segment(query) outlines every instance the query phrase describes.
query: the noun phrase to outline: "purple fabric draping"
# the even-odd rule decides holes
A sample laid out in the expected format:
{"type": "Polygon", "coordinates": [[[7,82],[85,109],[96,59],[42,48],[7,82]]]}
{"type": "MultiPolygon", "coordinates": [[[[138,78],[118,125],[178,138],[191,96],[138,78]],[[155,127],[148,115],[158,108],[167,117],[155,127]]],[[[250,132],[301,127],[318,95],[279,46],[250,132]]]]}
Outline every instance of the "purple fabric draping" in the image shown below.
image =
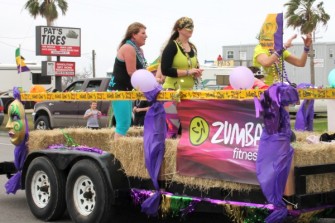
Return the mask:
{"type": "Polygon", "coordinates": [[[153,90],[149,92],[144,93],[148,101],[153,103],[148,111],[147,111],[144,122],[144,146],[145,164],[154,186],[156,190],[156,192],[142,203],[142,212],[143,212],[150,216],[157,216],[161,195],[159,188],[158,179],[159,174],[165,151],[166,125],[166,119],[164,107],[162,102],[155,101],[158,94],[162,89],[160,85],[153,90]]]}
{"type": "MultiPolygon", "coordinates": [[[[16,168],[17,172],[16,174],[9,179],[5,185],[6,191],[8,195],[10,193],[15,194],[17,190],[22,188],[21,181],[21,173],[24,163],[25,160],[28,153],[27,145],[26,144],[28,140],[29,134],[29,129],[26,115],[24,113],[26,126],[25,133],[25,137],[21,144],[16,146],[15,145],[14,154],[14,164],[16,168]]],[[[13,94],[15,99],[20,100],[20,93],[17,87],[13,87],[13,94]]]]}
{"type": "MultiPolygon", "coordinates": [[[[313,131],[314,115],[314,99],[310,100],[305,99],[301,105],[300,106],[298,111],[296,115],[295,130],[300,131],[313,131]]],[[[315,87],[311,84],[307,83],[302,83],[297,86],[298,89],[311,88],[315,87]]]]}
{"type": "Polygon", "coordinates": [[[314,99],[310,100],[305,99],[299,108],[299,109],[296,115],[295,130],[300,131],[313,131],[314,113],[314,99]]]}
{"type": "Polygon", "coordinates": [[[255,101],[256,115],[260,113],[263,115],[264,123],[264,129],[260,141],[256,163],[256,171],[257,177],[264,195],[269,203],[274,204],[274,211],[266,218],[266,222],[271,223],[282,222],[288,214],[285,203],[282,199],[293,156],[293,149],[290,144],[292,132],[290,128],[290,120],[288,111],[283,107],[297,103],[299,99],[297,90],[289,85],[281,83],[277,83],[272,86],[262,94],[259,102],[255,101]]]}

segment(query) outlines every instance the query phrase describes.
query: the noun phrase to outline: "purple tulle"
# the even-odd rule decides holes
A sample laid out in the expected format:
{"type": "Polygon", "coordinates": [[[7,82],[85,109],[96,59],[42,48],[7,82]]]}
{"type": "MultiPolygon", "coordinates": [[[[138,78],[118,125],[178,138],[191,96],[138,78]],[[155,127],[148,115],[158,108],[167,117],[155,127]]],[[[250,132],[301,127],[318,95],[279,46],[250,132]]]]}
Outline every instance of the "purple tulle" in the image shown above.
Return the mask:
{"type": "Polygon", "coordinates": [[[17,190],[21,189],[22,188],[21,185],[21,171],[18,171],[15,175],[10,178],[5,185],[6,191],[7,194],[13,193],[11,194],[16,194],[17,190]]]}
{"type": "Polygon", "coordinates": [[[256,171],[257,177],[264,195],[269,203],[273,204],[275,208],[273,212],[266,218],[266,222],[282,222],[288,213],[285,202],[282,199],[291,164],[293,157],[293,149],[290,144],[290,141],[292,133],[290,126],[290,120],[288,111],[283,107],[299,102],[298,91],[288,84],[278,83],[273,85],[261,95],[260,101],[255,100],[256,111],[256,115],[262,112],[264,123],[264,129],[260,141],[256,163],[256,171]]]}
{"type": "Polygon", "coordinates": [[[153,103],[148,111],[147,111],[144,122],[144,146],[145,164],[154,186],[156,190],[156,192],[142,203],[142,212],[143,212],[150,216],[156,216],[158,211],[161,196],[158,183],[158,177],[165,151],[165,140],[166,134],[165,111],[162,102],[156,101],[156,97],[163,88],[160,86],[149,92],[144,93],[148,101],[153,103]]]}
{"type": "Polygon", "coordinates": [[[86,145],[74,146],[67,146],[63,144],[55,144],[48,146],[47,149],[59,149],[76,150],[80,151],[91,152],[101,154],[103,154],[104,151],[98,148],[85,146],[86,145]]]}
{"type": "MultiPolygon", "coordinates": [[[[306,98],[300,106],[298,111],[296,115],[295,128],[295,130],[300,131],[313,131],[314,115],[314,99],[308,100],[306,98]]],[[[298,85],[297,88],[302,89],[311,88],[315,87],[311,84],[306,83],[302,83],[298,85]]]]}
{"type": "Polygon", "coordinates": [[[313,131],[314,115],[314,99],[310,100],[305,99],[301,105],[300,106],[298,111],[296,115],[295,128],[295,130],[300,131],[313,131]]]}

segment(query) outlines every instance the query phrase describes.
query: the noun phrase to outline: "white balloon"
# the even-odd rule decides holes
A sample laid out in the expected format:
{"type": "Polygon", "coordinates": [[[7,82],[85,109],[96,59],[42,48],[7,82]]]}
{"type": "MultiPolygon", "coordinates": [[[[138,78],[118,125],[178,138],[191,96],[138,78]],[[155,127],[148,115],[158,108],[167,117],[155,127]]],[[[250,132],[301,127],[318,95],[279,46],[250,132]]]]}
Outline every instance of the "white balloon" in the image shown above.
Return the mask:
{"type": "Polygon", "coordinates": [[[139,69],[134,72],[131,77],[131,83],[134,88],[142,92],[147,92],[151,91],[157,87],[159,85],[156,79],[152,73],[145,69],[139,69]]]}
{"type": "Polygon", "coordinates": [[[249,68],[243,66],[239,66],[239,67],[234,68],[230,74],[229,78],[230,84],[233,88],[238,90],[245,89],[251,89],[254,83],[254,76],[252,72],[249,68]]]}

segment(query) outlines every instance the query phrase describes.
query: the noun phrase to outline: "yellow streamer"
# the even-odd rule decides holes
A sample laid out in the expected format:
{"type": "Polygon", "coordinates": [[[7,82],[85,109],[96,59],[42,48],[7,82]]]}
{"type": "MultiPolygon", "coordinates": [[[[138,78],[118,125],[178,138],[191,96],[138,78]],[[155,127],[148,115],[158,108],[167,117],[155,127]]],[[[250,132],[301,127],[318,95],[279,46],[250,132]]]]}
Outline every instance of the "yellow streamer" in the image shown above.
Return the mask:
{"type": "MultiPolygon", "coordinates": [[[[96,100],[101,101],[124,100],[133,100],[140,99],[144,100],[145,98],[144,93],[137,91],[115,91],[113,92],[82,92],[46,93],[21,93],[21,101],[35,101],[37,100],[42,101],[48,100],[55,101],[89,101],[96,100]]],[[[160,101],[199,100],[249,100],[255,97],[259,97],[264,90],[207,90],[201,91],[161,91],[156,99],[160,101]]],[[[298,91],[300,99],[335,99],[335,89],[332,88],[328,89],[299,89],[298,91]]]]}

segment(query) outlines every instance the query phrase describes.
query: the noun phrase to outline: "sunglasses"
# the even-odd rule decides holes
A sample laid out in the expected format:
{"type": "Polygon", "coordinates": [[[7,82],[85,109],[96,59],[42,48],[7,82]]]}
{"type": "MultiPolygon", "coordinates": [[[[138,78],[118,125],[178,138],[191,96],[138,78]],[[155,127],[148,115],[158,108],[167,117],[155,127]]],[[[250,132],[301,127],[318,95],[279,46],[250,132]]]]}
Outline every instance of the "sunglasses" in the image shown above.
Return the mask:
{"type": "Polygon", "coordinates": [[[194,27],[193,25],[189,25],[185,27],[184,28],[189,31],[193,31],[194,27]]]}

